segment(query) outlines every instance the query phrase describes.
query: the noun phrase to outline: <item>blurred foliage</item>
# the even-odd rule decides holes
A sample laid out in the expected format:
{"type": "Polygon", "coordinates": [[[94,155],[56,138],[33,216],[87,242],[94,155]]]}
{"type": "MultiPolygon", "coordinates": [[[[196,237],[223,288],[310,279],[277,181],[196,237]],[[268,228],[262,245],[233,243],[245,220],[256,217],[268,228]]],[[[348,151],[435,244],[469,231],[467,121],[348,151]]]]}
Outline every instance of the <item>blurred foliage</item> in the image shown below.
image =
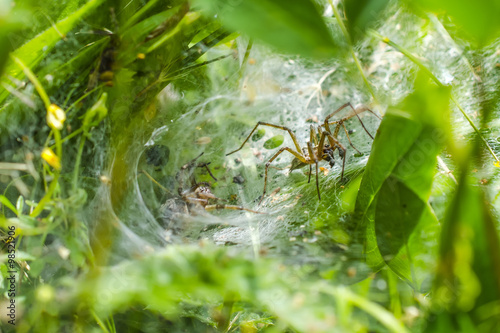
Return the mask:
{"type": "MultiPolygon", "coordinates": [[[[498,7],[496,2],[430,1],[272,1],[170,1],[72,0],[45,2],[0,0],[0,236],[4,242],[0,263],[2,330],[25,332],[83,331],[88,332],[187,332],[383,332],[432,331],[497,332],[500,328],[500,250],[497,202],[499,184],[498,135],[498,7]],[[367,139],[365,124],[378,133],[355,154],[349,153],[344,180],[336,169],[320,168],[322,200],[318,203],[316,189],[300,171],[288,174],[286,189],[276,186],[261,208],[254,205],[261,193],[263,164],[250,159],[273,153],[256,149],[231,158],[224,156],[259,120],[295,123],[297,137],[309,140],[308,127],[323,120],[309,115],[316,101],[319,110],[327,99],[350,94],[345,82],[336,81],[340,72],[375,113],[385,113],[379,126],[376,117],[350,117],[343,132],[357,143],[367,139]],[[11,270],[16,270],[16,326],[9,324],[5,315],[11,270]],[[430,61],[466,68],[463,83],[432,66],[430,61]],[[384,62],[396,71],[408,71],[411,82],[402,82],[396,73],[380,81],[377,62],[384,62]],[[319,81],[286,72],[299,62],[307,69],[322,68],[319,81]],[[247,221],[229,212],[209,213],[225,204],[269,214],[246,213],[247,221]],[[304,80],[304,87],[281,86],[275,77],[277,69],[290,80],[304,80]],[[260,84],[253,84],[259,70],[248,70],[259,61],[270,61],[260,84]],[[431,58],[442,43],[431,35],[435,29],[453,48],[431,58]],[[305,109],[293,114],[294,95],[307,95],[304,99],[305,109]],[[287,103],[268,106],[262,99],[274,93],[287,103]],[[407,62],[406,68],[381,58],[388,54],[407,62]],[[270,221],[282,230],[278,237],[263,225],[270,221]],[[201,188],[209,195],[206,202],[195,196],[201,188]],[[204,207],[192,205],[191,197],[208,204],[204,207]],[[15,243],[15,261],[7,252],[15,243]],[[431,48],[417,49],[430,40],[431,48]],[[324,91],[323,84],[339,88],[324,91]],[[407,92],[392,98],[403,87],[407,92]],[[237,238],[227,236],[234,228],[237,238]],[[217,245],[205,240],[209,234],[217,245]],[[404,39],[395,32],[409,33],[404,39]],[[252,56],[266,50],[259,59],[252,56]]],[[[254,133],[251,145],[270,150],[290,144],[288,134],[267,128],[254,133]]]]}
{"type": "Polygon", "coordinates": [[[313,2],[309,0],[298,2],[293,2],[282,0],[270,1],[266,0],[246,1],[230,1],[211,0],[207,1],[194,1],[198,5],[212,14],[216,14],[223,24],[229,28],[244,32],[253,38],[259,39],[283,51],[306,56],[323,57],[328,57],[333,55],[338,47],[331,35],[313,2]]]}
{"type": "Polygon", "coordinates": [[[500,14],[500,3],[493,1],[494,2],[484,0],[479,2],[471,3],[467,1],[453,1],[447,0],[431,1],[425,0],[423,1],[409,1],[409,3],[426,10],[430,10],[439,13],[444,13],[450,16],[457,26],[460,33],[459,36],[471,41],[476,45],[481,47],[497,38],[500,31],[500,26],[495,18],[500,14]]]}
{"type": "Polygon", "coordinates": [[[364,32],[378,22],[380,22],[380,15],[383,15],[385,9],[389,2],[388,0],[365,0],[361,1],[351,0],[344,1],[344,3],[348,29],[351,33],[352,38],[354,43],[358,41],[363,36],[364,32]]]}

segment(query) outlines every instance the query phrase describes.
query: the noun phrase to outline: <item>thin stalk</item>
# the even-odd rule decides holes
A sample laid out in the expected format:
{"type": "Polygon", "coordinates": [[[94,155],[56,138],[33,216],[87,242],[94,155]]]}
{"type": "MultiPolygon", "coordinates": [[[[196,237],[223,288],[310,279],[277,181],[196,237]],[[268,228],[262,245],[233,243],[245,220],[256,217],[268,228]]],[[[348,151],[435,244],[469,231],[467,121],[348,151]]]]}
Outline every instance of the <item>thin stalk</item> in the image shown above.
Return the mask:
{"type": "Polygon", "coordinates": [[[12,55],[10,55],[12,59],[23,71],[30,81],[31,81],[38,93],[44,103],[45,107],[48,109],[51,103],[49,98],[43,87],[39,81],[38,80],[36,76],[20,59],[12,55]]]}
{"type": "Polygon", "coordinates": [[[334,5],[332,0],[328,0],[330,5],[332,8],[335,17],[349,46],[350,53],[355,63],[368,90],[372,96],[377,106],[379,103],[370,83],[365,75],[360,62],[358,58],[355,53],[353,46],[351,42],[351,38],[348,31],[344,24],[339,12],[335,5],[334,5]]]}
{"type": "Polygon", "coordinates": [[[243,74],[247,66],[247,64],[251,51],[253,44],[253,39],[250,39],[247,46],[244,56],[239,72],[239,80],[240,78],[240,81],[243,76],[243,74]]]}
{"type": "MultiPolygon", "coordinates": [[[[62,139],[61,142],[62,143],[63,143],[69,140],[82,132],[83,132],[83,127],[82,127],[77,130],[73,132],[67,136],[62,139]]],[[[56,144],[53,145],[48,148],[54,149],[56,146],[56,144]]]]}
{"type": "Polygon", "coordinates": [[[106,319],[106,323],[108,327],[111,332],[112,333],[116,333],[116,327],[115,325],[113,316],[109,317],[111,318],[106,319]]]}
{"type": "Polygon", "coordinates": [[[158,1],[159,0],[152,0],[148,2],[131,17],[124,25],[122,29],[124,31],[130,27],[138,21],[142,15],[155,5],[158,1]]]}
{"type": "Polygon", "coordinates": [[[44,196],[39,202],[33,211],[30,215],[30,217],[36,217],[42,212],[44,207],[49,200],[51,200],[52,195],[58,183],[58,180],[60,173],[59,171],[56,171],[53,179],[47,191],[44,196]]]}
{"type": "MultiPolygon", "coordinates": [[[[58,179],[60,175],[60,170],[55,169],[54,174],[54,178],[51,183],[44,196],[39,202],[35,209],[34,209],[30,215],[32,217],[36,217],[42,212],[44,207],[49,200],[51,200],[54,191],[58,183],[58,179]]],[[[55,129],[54,128],[53,132],[55,140],[56,154],[62,163],[62,150],[61,135],[59,130],[55,129]]],[[[44,179],[45,181],[45,176],[44,179]]]]}
{"type": "MultiPolygon", "coordinates": [[[[389,45],[404,55],[414,63],[436,83],[439,87],[445,87],[429,69],[418,59],[407,50],[392,41],[388,37],[384,37],[371,29],[368,33],[374,37],[380,40],[389,45]]],[[[469,123],[495,160],[495,166],[500,167],[500,161],[484,137],[474,123],[461,106],[453,95],[451,95],[451,99],[465,118],[469,123]]]]}
{"type": "Polygon", "coordinates": [[[383,325],[390,331],[400,333],[409,333],[409,331],[403,324],[403,323],[396,319],[393,314],[380,305],[369,300],[354,293],[345,287],[334,287],[327,285],[322,285],[321,291],[327,294],[329,294],[337,298],[337,301],[342,300],[355,306],[369,314],[383,325]]]}
{"type": "Polygon", "coordinates": [[[78,184],[79,166],[80,166],[82,154],[83,154],[83,150],[86,139],[86,134],[83,134],[80,138],[80,143],[76,158],[76,159],[73,176],[73,190],[75,193],[78,186],[78,184]]]}
{"type": "Polygon", "coordinates": [[[96,314],[92,309],[91,312],[91,313],[93,317],[97,323],[98,325],[104,332],[109,333],[110,333],[108,329],[107,329],[102,321],[96,314]]]}
{"type": "Polygon", "coordinates": [[[161,188],[161,189],[167,193],[173,194],[172,193],[172,192],[156,181],[147,171],[143,170],[139,171],[142,173],[156,185],[161,188]]]}
{"type": "Polygon", "coordinates": [[[61,134],[59,130],[55,129],[53,130],[55,142],[56,153],[62,164],[62,145],[61,134]]]}
{"type": "Polygon", "coordinates": [[[184,74],[184,73],[197,68],[208,65],[209,64],[226,58],[232,55],[233,54],[229,54],[221,56],[220,56],[210,60],[205,61],[201,63],[196,64],[184,67],[180,69],[168,74],[168,76],[163,80],[171,80],[184,74]]]}
{"type": "Polygon", "coordinates": [[[69,111],[73,108],[81,101],[91,94],[95,91],[103,87],[101,86],[103,85],[98,85],[93,89],[87,92],[78,99],[73,103],[66,109],[66,114],[69,114],[69,111]]]}

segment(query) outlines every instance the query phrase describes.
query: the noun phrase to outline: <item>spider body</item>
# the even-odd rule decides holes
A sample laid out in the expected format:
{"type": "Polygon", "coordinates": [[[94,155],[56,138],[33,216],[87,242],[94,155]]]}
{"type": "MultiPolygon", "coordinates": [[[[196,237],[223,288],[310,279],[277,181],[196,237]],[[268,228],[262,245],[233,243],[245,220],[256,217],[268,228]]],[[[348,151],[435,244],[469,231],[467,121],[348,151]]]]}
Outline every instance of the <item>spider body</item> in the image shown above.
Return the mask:
{"type": "Polygon", "coordinates": [[[190,210],[196,207],[202,209],[207,210],[210,201],[214,201],[221,200],[212,193],[210,184],[205,182],[196,183],[188,189],[184,190],[181,188],[177,189],[181,198],[188,206],[190,210]]]}
{"type": "MultiPolygon", "coordinates": [[[[335,149],[331,147],[327,144],[325,144],[322,153],[320,154],[316,151],[316,156],[321,156],[321,160],[327,161],[330,165],[330,169],[334,167],[336,162],[334,156],[335,149]]],[[[292,161],[291,166],[289,170],[290,172],[294,170],[300,169],[306,166],[311,165],[311,163],[304,163],[299,159],[295,157],[292,161]]],[[[303,149],[303,153],[306,157],[308,161],[312,160],[308,154],[307,149],[303,149]]],[[[343,156],[343,150],[339,150],[339,156],[342,160],[343,156]]],[[[313,149],[317,149],[317,147],[313,147],[313,149]]]]}
{"type": "Polygon", "coordinates": [[[373,139],[373,137],[365,127],[359,116],[360,113],[368,111],[378,117],[374,112],[365,107],[356,110],[350,103],[346,103],[326,117],[322,125],[315,129],[313,125],[310,126],[310,137],[306,147],[301,148],[293,131],[287,127],[259,121],[240,147],[226,155],[230,155],[242,149],[244,145],[249,139],[259,126],[267,126],[287,131],[292,139],[295,149],[288,147],[283,147],[269,159],[265,166],[264,189],[260,202],[262,202],[266,192],[268,173],[268,169],[271,163],[283,152],[287,151],[294,156],[290,171],[309,165],[310,170],[309,175],[309,183],[312,170],[313,163],[316,169],[316,186],[319,200],[321,200],[321,196],[319,188],[318,169],[318,163],[323,160],[328,162],[331,168],[335,165],[334,153],[338,149],[338,154],[342,161],[342,166],[341,179],[343,179],[346,156],[346,149],[338,139],[339,131],[343,128],[351,146],[359,153],[352,143],[349,137],[349,132],[345,126],[344,122],[353,117],[357,117],[366,133],[373,139]],[[330,119],[346,107],[350,107],[353,112],[347,116],[335,121],[330,121],[330,119]],[[335,125],[334,131],[332,132],[330,125],[335,125]]]}
{"type": "MultiPolygon", "coordinates": [[[[217,203],[223,200],[215,196],[212,192],[210,183],[206,182],[197,182],[194,174],[196,168],[205,168],[213,179],[217,181],[208,167],[210,163],[197,163],[198,158],[204,154],[202,153],[191,161],[183,166],[176,176],[176,179],[179,185],[177,189],[178,196],[173,197],[167,200],[160,208],[161,216],[167,228],[175,229],[175,221],[183,216],[190,215],[202,215],[209,211],[225,209],[232,210],[242,210],[263,215],[264,213],[252,210],[240,206],[223,204],[217,203]],[[190,183],[190,187],[185,187],[186,182],[190,183]]],[[[143,171],[151,180],[161,186],[153,178],[143,171]]]]}

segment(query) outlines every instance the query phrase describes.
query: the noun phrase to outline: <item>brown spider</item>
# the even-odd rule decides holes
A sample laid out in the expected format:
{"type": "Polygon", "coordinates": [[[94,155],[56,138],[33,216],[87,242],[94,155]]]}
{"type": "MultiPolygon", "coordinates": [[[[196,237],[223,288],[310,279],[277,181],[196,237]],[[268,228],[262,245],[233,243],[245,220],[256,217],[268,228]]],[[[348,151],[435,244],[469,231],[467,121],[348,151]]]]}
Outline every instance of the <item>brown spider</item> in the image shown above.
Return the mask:
{"type": "MultiPolygon", "coordinates": [[[[162,219],[165,223],[166,227],[170,229],[175,229],[175,220],[182,215],[197,214],[204,214],[204,212],[223,209],[234,210],[242,210],[259,214],[265,214],[265,213],[234,205],[229,205],[216,203],[224,200],[215,196],[211,190],[211,185],[207,182],[197,182],[194,175],[196,168],[205,168],[213,179],[217,180],[207,166],[211,163],[199,163],[195,162],[204,154],[202,153],[191,161],[183,166],[177,174],[176,179],[179,185],[177,189],[178,195],[167,200],[160,208],[162,219]],[[186,180],[192,184],[187,188],[183,187],[186,180]]],[[[171,194],[171,192],[160,184],[144,170],[141,172],[146,175],[150,180],[165,191],[171,194]]]]}
{"type": "Polygon", "coordinates": [[[190,162],[184,165],[176,177],[179,184],[178,193],[182,200],[187,203],[189,208],[191,209],[195,207],[201,208],[206,211],[219,210],[219,209],[238,210],[242,210],[252,212],[252,213],[263,214],[263,213],[235,205],[215,204],[210,204],[211,202],[218,201],[224,201],[214,195],[211,190],[211,185],[207,182],[196,182],[194,175],[194,168],[205,168],[213,179],[217,181],[216,179],[208,167],[211,162],[196,164],[197,159],[203,155],[203,152],[190,162]],[[191,182],[191,186],[187,189],[183,189],[184,183],[183,174],[187,169],[188,177],[191,182]]]}
{"type": "Polygon", "coordinates": [[[368,111],[380,119],[380,117],[371,110],[365,107],[354,109],[351,103],[346,103],[326,117],[323,124],[316,129],[311,124],[310,129],[310,139],[307,143],[307,147],[301,148],[295,135],[291,129],[287,127],[259,121],[239,148],[225,155],[230,155],[242,149],[244,145],[249,139],[255,131],[259,125],[267,126],[284,130],[288,132],[295,146],[295,150],[289,147],[281,147],[278,152],[273,155],[265,165],[265,174],[263,194],[259,203],[260,204],[265,196],[267,183],[268,169],[271,163],[283,152],[287,151],[295,157],[291,165],[290,171],[309,165],[309,183],[312,170],[312,164],[316,165],[316,184],[319,201],[321,199],[318,176],[318,162],[322,160],[328,161],[331,167],[335,165],[334,153],[337,148],[339,156],[343,161],[342,165],[341,180],[343,179],[345,165],[346,149],[340,142],[337,137],[342,126],[350,144],[359,154],[360,152],[352,143],[349,137],[349,133],[344,122],[356,115],[366,133],[373,139],[373,137],[368,131],[358,115],[363,112],[368,111]],[[336,121],[328,121],[335,115],[346,107],[350,107],[353,111],[351,114],[336,121]],[[336,125],[333,133],[329,125],[336,125]],[[324,142],[328,139],[328,143],[324,142]]]}

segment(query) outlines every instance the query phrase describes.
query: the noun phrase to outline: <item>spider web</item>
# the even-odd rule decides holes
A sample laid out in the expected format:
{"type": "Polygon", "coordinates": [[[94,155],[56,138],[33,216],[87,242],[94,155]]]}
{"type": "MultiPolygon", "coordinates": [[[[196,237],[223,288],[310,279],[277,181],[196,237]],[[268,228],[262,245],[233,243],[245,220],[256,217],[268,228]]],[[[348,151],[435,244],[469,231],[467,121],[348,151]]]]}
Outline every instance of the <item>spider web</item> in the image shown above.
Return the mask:
{"type": "MultiPolygon", "coordinates": [[[[265,127],[265,135],[257,141],[250,139],[243,149],[230,156],[224,156],[240,145],[259,120],[289,127],[294,131],[302,147],[309,139],[309,125],[322,122],[325,116],[348,101],[355,107],[368,106],[381,115],[389,105],[395,105],[411,92],[417,67],[398,52],[375,40],[367,39],[356,50],[380,103],[375,105],[352,61],[333,60],[321,63],[278,54],[256,43],[246,64],[242,63],[247,43],[243,37],[237,41],[239,58],[226,58],[207,67],[204,74],[210,84],[201,83],[195,75],[187,75],[169,85],[158,97],[160,105],[152,136],[138,137],[130,151],[128,163],[136,166],[137,171],[132,190],[126,197],[125,209],[118,219],[123,231],[118,253],[131,254],[175,242],[195,242],[206,239],[222,245],[234,245],[256,255],[264,249],[295,255],[303,248],[296,245],[300,241],[308,246],[324,237],[319,229],[326,224],[330,225],[329,239],[339,243],[347,242],[348,238],[344,230],[349,219],[347,213],[353,209],[356,187],[369,156],[372,141],[355,117],[346,122],[346,127],[353,132],[350,137],[359,154],[350,146],[344,133],[340,131],[339,139],[347,149],[345,179],[340,181],[341,160],[332,168],[322,161],[319,179],[322,200],[318,201],[313,174],[308,184],[308,167],[290,173],[288,169],[294,156],[285,152],[276,159],[269,170],[268,190],[261,206],[257,205],[264,185],[264,165],[279,148],[266,149],[264,143],[276,135],[284,135],[283,146],[295,147],[286,131],[265,127]],[[177,175],[181,167],[203,152],[200,162],[208,162],[217,182],[201,169],[195,171],[195,180],[210,182],[214,194],[221,199],[220,204],[231,204],[268,213],[263,215],[242,211],[217,210],[210,212],[196,211],[176,215],[175,222],[180,231],[167,230],[161,220],[161,208],[168,199],[179,199],[177,175]],[[145,156],[147,149],[156,145],[169,148],[169,157],[159,170],[148,164],[145,156]],[[142,173],[146,171],[168,190],[162,190],[142,173]]],[[[455,89],[458,99],[468,111],[473,104],[472,91],[473,78],[461,62],[460,53],[440,31],[430,29],[425,36],[414,35],[414,45],[402,45],[412,51],[419,52],[427,57],[431,69],[442,82],[449,83],[460,78],[465,81],[455,89]],[[439,65],[445,59],[447,65],[439,65]]],[[[386,33],[397,41],[408,41],[406,34],[421,30],[422,20],[399,10],[378,30],[382,34],[386,33]]],[[[380,120],[366,112],[360,116],[368,131],[374,136],[380,120]]],[[[468,134],[472,129],[457,115],[455,131],[468,134]]],[[[208,51],[207,58],[213,58],[227,53],[229,49],[222,47],[208,51]]],[[[99,205],[108,204],[104,186],[96,197],[99,205]]],[[[338,116],[348,115],[348,108],[338,116]]]]}

